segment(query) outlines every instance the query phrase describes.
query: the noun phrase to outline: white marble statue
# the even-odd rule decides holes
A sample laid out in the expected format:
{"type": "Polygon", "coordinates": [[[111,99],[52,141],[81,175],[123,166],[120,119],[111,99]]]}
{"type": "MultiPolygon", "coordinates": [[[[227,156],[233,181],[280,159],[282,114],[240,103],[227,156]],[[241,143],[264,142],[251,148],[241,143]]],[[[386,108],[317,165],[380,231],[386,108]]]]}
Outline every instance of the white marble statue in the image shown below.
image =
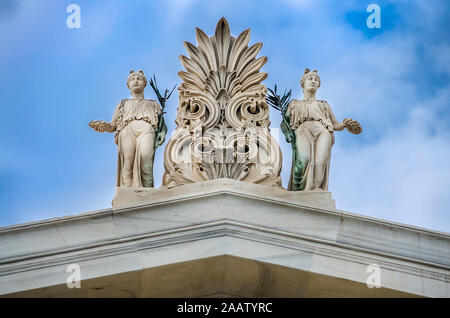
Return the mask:
{"type": "Polygon", "coordinates": [[[164,142],[167,129],[165,125],[158,124],[162,119],[160,107],[156,101],[144,98],[144,90],[148,81],[142,71],[131,71],[127,79],[127,85],[131,92],[131,98],[122,100],[117,105],[112,118],[111,122],[97,121],[90,121],[89,126],[99,132],[115,132],[115,142],[118,147],[117,184],[118,187],[153,187],[153,165],[155,149],[164,142]]]}
{"type": "Polygon", "coordinates": [[[290,125],[289,129],[284,122],[281,127],[286,136],[288,142],[292,143],[293,153],[293,158],[291,176],[289,184],[289,190],[295,191],[302,190],[307,190],[319,191],[328,189],[329,169],[332,145],[334,144],[334,131],[340,131],[345,128],[355,134],[361,133],[362,129],[360,125],[357,121],[350,119],[344,119],[342,123],[337,120],[330,106],[326,101],[316,100],[316,92],[320,85],[320,78],[316,70],[312,71],[306,68],[300,82],[305,97],[301,100],[292,100],[289,105],[286,114],[286,119],[290,125]]]}

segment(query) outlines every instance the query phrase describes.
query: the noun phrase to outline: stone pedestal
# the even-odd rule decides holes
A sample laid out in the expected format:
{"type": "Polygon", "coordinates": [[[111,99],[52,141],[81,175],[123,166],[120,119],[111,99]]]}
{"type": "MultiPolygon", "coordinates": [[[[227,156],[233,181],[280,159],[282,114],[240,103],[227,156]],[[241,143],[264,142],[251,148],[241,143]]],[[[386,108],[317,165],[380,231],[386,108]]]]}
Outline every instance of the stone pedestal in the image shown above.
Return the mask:
{"type": "Polygon", "coordinates": [[[114,208],[129,206],[134,206],[140,204],[147,204],[167,200],[180,200],[185,198],[202,197],[222,193],[227,193],[245,197],[254,197],[265,198],[268,200],[279,200],[292,201],[303,205],[335,210],[335,201],[332,199],[331,192],[325,191],[309,191],[293,192],[277,186],[267,186],[224,178],[214,180],[189,184],[168,189],[169,188],[138,188],[120,187],[116,189],[116,195],[112,202],[114,208]]]}
{"type": "Polygon", "coordinates": [[[292,193],[276,188],[229,180],[214,180],[165,190],[118,189],[113,208],[36,222],[0,228],[0,294],[4,297],[203,297],[227,296],[257,297],[449,297],[450,251],[450,234],[375,219],[335,209],[330,193],[292,193]],[[81,288],[68,289],[66,285],[68,275],[66,271],[68,264],[77,264],[81,270],[81,288]],[[366,283],[371,273],[367,271],[370,264],[380,267],[380,288],[369,288],[366,283]]]}

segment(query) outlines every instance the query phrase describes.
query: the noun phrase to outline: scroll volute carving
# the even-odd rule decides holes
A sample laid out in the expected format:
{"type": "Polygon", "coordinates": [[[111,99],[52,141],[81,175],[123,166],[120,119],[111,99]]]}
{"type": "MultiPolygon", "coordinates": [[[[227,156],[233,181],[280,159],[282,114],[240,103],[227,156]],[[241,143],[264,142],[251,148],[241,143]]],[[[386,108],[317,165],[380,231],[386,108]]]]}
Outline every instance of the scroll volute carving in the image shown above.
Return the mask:
{"type": "Polygon", "coordinates": [[[189,42],[184,43],[188,56],[179,56],[185,70],[178,73],[183,82],[179,87],[179,103],[176,120],[177,128],[165,149],[165,173],[162,185],[170,186],[225,177],[252,182],[280,186],[281,153],[278,145],[269,133],[269,109],[265,99],[267,89],[261,82],[267,78],[267,73],[259,71],[267,61],[267,57],[256,57],[262,46],[262,42],[249,46],[250,30],[245,30],[236,38],[230,35],[230,29],[227,20],[223,17],[217,24],[214,36],[209,37],[200,29],[196,28],[197,47],[189,42]]]}

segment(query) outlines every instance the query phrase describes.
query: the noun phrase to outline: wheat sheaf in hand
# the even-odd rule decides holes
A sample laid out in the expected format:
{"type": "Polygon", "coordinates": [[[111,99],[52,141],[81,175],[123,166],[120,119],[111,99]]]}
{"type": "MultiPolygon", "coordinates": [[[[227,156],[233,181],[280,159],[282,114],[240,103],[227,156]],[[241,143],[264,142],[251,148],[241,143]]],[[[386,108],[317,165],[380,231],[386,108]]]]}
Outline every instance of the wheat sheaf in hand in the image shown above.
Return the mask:
{"type": "Polygon", "coordinates": [[[361,133],[362,132],[362,128],[358,121],[351,119],[346,118],[343,122],[344,122],[345,126],[349,132],[350,132],[357,135],[361,133]]]}
{"type": "Polygon", "coordinates": [[[113,130],[110,123],[105,121],[98,120],[94,120],[90,122],[89,121],[89,126],[98,132],[103,132],[108,131],[108,132],[113,130]]]}

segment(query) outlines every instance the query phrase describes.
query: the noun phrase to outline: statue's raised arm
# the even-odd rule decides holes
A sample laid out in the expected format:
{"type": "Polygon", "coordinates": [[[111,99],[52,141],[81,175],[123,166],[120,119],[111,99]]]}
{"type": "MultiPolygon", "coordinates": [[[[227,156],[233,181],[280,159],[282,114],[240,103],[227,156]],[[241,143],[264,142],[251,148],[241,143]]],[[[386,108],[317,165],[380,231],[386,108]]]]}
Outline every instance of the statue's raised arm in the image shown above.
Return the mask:
{"type": "Polygon", "coordinates": [[[121,109],[123,102],[124,104],[124,99],[117,104],[111,122],[104,121],[100,120],[93,120],[89,122],[89,126],[98,132],[109,132],[111,133],[116,131],[118,118],[119,117],[120,107],[121,109]]]}

